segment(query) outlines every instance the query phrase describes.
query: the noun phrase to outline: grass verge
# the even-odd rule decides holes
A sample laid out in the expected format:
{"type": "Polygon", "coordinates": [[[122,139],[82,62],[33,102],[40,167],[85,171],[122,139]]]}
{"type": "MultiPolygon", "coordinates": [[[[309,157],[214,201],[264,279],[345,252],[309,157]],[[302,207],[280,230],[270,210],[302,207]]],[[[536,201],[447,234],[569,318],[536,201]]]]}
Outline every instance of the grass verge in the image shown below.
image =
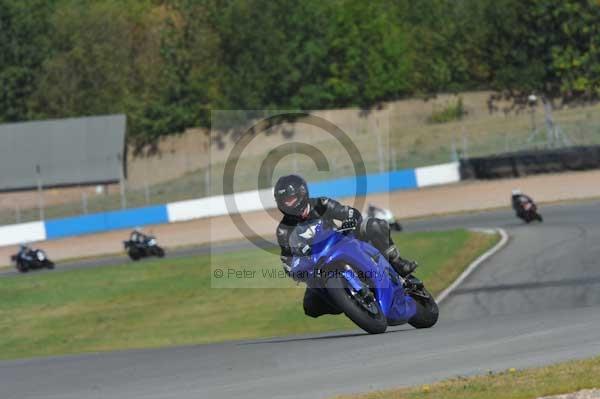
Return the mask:
{"type": "Polygon", "coordinates": [[[600,387],[600,356],[592,359],[568,362],[541,368],[518,370],[512,369],[499,373],[488,373],[487,375],[467,378],[456,378],[429,385],[385,391],[379,391],[362,395],[342,396],[338,399],[529,399],[575,392],[580,390],[600,387]]]}
{"type": "MultiPolygon", "coordinates": [[[[355,328],[344,316],[326,316],[316,319],[307,318],[302,311],[303,290],[287,278],[278,282],[277,288],[249,288],[217,289],[211,280],[211,265],[223,268],[250,265],[280,269],[278,256],[259,250],[246,250],[227,254],[158,260],[96,268],[23,275],[0,279],[0,358],[4,359],[86,352],[203,343],[355,328]]],[[[463,230],[403,234],[395,238],[405,257],[418,259],[421,265],[417,274],[437,293],[444,288],[477,256],[495,244],[497,237],[463,230]]],[[[265,287],[260,278],[249,282],[246,286],[265,287]]]]}

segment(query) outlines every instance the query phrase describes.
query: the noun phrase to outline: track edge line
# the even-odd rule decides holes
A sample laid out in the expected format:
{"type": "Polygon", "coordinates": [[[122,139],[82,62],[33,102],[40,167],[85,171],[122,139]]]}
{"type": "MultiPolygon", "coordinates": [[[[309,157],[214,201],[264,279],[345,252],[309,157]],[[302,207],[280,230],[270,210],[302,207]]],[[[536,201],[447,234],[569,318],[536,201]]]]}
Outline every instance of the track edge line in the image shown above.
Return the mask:
{"type": "Polygon", "coordinates": [[[481,255],[470,264],[453,283],[441,292],[435,299],[438,304],[440,304],[471,274],[483,263],[494,255],[506,246],[509,240],[509,235],[503,228],[493,228],[494,231],[500,234],[501,238],[499,242],[492,248],[481,255]]]}

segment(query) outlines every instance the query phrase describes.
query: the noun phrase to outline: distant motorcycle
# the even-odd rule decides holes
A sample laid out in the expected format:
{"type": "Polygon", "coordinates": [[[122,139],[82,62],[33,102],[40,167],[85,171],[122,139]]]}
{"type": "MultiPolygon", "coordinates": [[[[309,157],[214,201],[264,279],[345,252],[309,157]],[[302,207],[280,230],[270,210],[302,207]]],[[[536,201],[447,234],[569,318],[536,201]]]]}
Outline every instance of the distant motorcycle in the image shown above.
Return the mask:
{"type": "Polygon", "coordinates": [[[159,246],[155,237],[153,236],[149,236],[141,242],[131,240],[123,241],[124,247],[128,254],[131,259],[135,261],[145,257],[155,256],[161,258],[165,256],[165,250],[159,246]]]}
{"type": "Polygon", "coordinates": [[[367,216],[384,220],[388,223],[391,229],[397,231],[402,231],[403,229],[401,225],[391,211],[387,209],[378,207],[371,204],[368,205],[367,212],[367,216]]]}
{"type": "Polygon", "coordinates": [[[536,204],[532,202],[527,202],[522,205],[522,210],[516,215],[528,224],[536,220],[543,223],[543,217],[538,212],[536,204]]]}
{"type": "Polygon", "coordinates": [[[25,248],[20,251],[16,254],[11,256],[11,261],[15,263],[16,268],[19,272],[24,273],[28,272],[29,270],[46,268],[49,269],[54,269],[55,265],[47,256],[45,252],[41,249],[37,249],[25,248]]]}

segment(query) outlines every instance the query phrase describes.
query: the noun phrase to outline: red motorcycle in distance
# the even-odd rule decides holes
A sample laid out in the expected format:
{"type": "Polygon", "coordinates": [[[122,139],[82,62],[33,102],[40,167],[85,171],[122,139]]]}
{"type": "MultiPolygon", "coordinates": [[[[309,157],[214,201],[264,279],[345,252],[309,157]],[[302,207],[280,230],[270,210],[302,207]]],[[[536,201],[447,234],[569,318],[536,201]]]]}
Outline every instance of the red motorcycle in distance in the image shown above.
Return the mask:
{"type": "Polygon", "coordinates": [[[522,210],[516,215],[528,224],[536,220],[543,223],[543,217],[538,212],[536,204],[532,202],[527,202],[522,205],[522,210]]]}

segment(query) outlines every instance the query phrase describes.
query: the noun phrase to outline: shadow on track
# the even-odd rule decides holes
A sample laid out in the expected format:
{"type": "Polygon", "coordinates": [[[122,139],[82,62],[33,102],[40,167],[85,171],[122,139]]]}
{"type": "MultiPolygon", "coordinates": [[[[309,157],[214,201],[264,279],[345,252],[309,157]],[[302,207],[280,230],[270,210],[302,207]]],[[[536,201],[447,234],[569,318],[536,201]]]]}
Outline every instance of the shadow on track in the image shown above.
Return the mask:
{"type": "MultiPolygon", "coordinates": [[[[238,345],[254,345],[265,344],[288,343],[295,342],[328,340],[337,339],[359,337],[368,337],[372,335],[362,331],[358,331],[353,333],[345,333],[332,335],[318,336],[314,337],[282,338],[241,343],[238,345]]],[[[394,329],[387,330],[384,334],[388,334],[404,332],[408,332],[415,329],[411,327],[406,328],[402,328],[394,329]]]]}

